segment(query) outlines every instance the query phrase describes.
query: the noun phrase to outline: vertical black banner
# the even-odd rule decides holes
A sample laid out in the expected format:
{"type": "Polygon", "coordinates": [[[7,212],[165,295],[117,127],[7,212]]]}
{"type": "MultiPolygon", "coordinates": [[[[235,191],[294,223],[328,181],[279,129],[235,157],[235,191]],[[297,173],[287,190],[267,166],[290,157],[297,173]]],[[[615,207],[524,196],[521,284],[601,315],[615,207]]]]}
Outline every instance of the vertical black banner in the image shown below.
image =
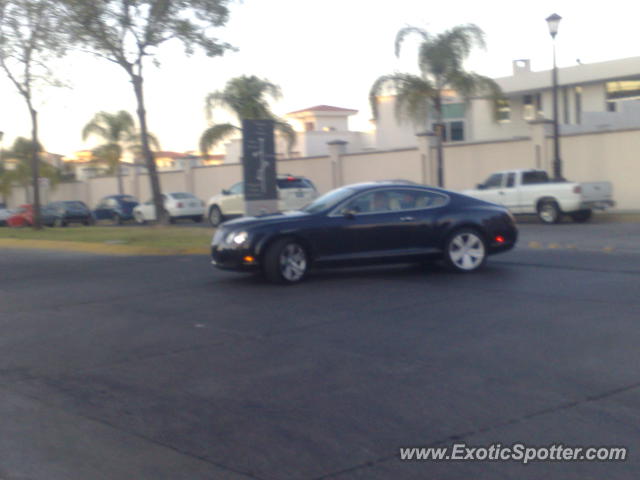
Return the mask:
{"type": "Polygon", "coordinates": [[[276,181],[276,161],[274,137],[274,122],[270,120],[243,120],[242,124],[243,132],[243,153],[244,193],[246,201],[259,200],[274,200],[278,199],[276,181]]]}

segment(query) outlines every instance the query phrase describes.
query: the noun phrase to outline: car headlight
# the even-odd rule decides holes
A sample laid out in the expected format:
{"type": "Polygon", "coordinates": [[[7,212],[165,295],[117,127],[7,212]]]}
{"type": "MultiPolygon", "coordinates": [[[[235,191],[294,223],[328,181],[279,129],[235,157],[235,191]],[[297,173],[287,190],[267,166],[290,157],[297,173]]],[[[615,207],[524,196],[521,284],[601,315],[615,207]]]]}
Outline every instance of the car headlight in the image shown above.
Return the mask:
{"type": "Polygon", "coordinates": [[[227,236],[225,240],[228,245],[236,246],[240,246],[246,243],[248,239],[248,233],[245,231],[241,231],[239,232],[230,232],[227,236]]]}

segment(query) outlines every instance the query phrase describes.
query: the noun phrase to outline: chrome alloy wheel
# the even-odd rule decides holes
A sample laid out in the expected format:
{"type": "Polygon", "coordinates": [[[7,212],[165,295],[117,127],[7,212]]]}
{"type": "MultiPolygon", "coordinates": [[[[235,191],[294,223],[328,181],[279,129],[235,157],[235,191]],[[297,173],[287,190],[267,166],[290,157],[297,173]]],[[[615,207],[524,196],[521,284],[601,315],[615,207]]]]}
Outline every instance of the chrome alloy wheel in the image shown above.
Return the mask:
{"type": "Polygon", "coordinates": [[[549,202],[545,202],[540,208],[539,215],[542,221],[546,223],[555,223],[558,216],[558,212],[555,204],[549,202]]]}
{"type": "Polygon", "coordinates": [[[304,275],[307,268],[307,257],[303,248],[299,245],[295,243],[290,243],[285,246],[280,255],[279,264],[282,277],[289,282],[298,282],[304,275]]]}
{"type": "Polygon", "coordinates": [[[469,231],[465,231],[457,234],[449,241],[448,253],[451,263],[458,269],[464,271],[472,271],[479,267],[483,262],[486,255],[484,243],[478,235],[469,231]]]}

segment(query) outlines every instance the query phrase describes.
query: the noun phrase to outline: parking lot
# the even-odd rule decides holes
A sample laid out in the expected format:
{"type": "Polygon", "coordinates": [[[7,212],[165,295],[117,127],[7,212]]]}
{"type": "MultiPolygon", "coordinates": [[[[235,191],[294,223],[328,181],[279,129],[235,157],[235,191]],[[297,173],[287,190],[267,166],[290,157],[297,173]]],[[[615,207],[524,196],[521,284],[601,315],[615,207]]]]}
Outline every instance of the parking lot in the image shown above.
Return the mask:
{"type": "Polygon", "coordinates": [[[640,358],[640,223],[610,223],[542,225],[533,222],[520,225],[521,241],[515,251],[491,258],[483,272],[460,276],[435,267],[402,266],[320,271],[295,287],[272,286],[255,277],[213,270],[206,256],[116,257],[49,251],[0,250],[1,338],[0,390],[0,479],[340,479],[537,479],[634,478],[638,472],[640,376],[635,368],[640,358]],[[524,466],[514,462],[401,462],[399,447],[447,446],[457,442],[480,446],[520,443],[529,445],[624,446],[630,451],[626,462],[539,462],[524,466]]]}

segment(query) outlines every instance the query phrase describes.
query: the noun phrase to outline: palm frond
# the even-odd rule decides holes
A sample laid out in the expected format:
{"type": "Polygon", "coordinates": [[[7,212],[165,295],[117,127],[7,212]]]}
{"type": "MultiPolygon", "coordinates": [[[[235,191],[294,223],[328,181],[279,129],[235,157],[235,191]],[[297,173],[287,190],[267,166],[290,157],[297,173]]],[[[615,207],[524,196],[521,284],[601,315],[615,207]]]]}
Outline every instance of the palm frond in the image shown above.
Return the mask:
{"type": "Polygon", "coordinates": [[[418,27],[408,26],[399,30],[396,35],[394,44],[394,48],[395,56],[399,58],[402,43],[407,36],[411,34],[416,34],[422,37],[423,42],[429,42],[430,36],[427,31],[418,27]]]}
{"type": "Polygon", "coordinates": [[[426,126],[430,106],[433,100],[437,95],[438,91],[429,80],[413,75],[406,74],[404,75],[398,75],[396,81],[396,89],[395,114],[399,123],[403,123],[410,122],[417,126],[426,126]]]}
{"type": "Polygon", "coordinates": [[[246,76],[242,75],[229,80],[222,91],[216,91],[208,94],[205,100],[205,109],[207,120],[212,122],[212,114],[214,109],[220,107],[230,110],[241,120],[246,119],[271,119],[273,115],[269,106],[268,99],[279,100],[282,95],[280,88],[268,80],[253,76],[246,76]]]}
{"type": "Polygon", "coordinates": [[[199,143],[201,152],[206,155],[212,147],[213,147],[218,143],[240,129],[234,125],[228,124],[219,124],[210,127],[204,131],[200,138],[200,142],[199,143]]]}
{"type": "Polygon", "coordinates": [[[291,125],[287,122],[278,118],[274,118],[274,129],[280,133],[285,139],[287,144],[287,153],[290,153],[295,145],[297,140],[297,135],[295,131],[291,125]]]}
{"type": "Polygon", "coordinates": [[[396,93],[395,89],[397,77],[401,77],[403,74],[394,74],[390,75],[384,75],[379,77],[372,86],[369,93],[369,101],[372,112],[373,118],[377,120],[379,111],[378,106],[378,97],[388,93],[396,93]]]}

